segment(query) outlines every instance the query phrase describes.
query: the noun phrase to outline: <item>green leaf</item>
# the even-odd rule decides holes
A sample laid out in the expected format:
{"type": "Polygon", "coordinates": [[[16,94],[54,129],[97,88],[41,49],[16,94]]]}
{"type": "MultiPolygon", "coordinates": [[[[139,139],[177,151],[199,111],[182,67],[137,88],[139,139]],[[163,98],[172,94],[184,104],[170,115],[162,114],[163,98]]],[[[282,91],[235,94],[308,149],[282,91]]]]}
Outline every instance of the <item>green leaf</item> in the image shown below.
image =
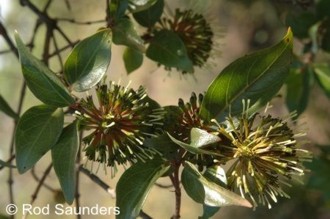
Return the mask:
{"type": "MultiPolygon", "coordinates": [[[[208,181],[213,182],[222,187],[226,187],[227,183],[227,179],[226,174],[224,170],[221,166],[215,165],[216,166],[212,166],[206,169],[205,173],[203,175],[208,181]]],[[[203,204],[203,215],[200,217],[198,218],[202,219],[206,219],[210,218],[220,210],[220,207],[214,207],[203,204]]]]}
{"type": "Polygon", "coordinates": [[[251,203],[245,199],[235,193],[228,190],[220,186],[213,182],[206,179],[198,170],[194,165],[188,162],[185,162],[185,166],[182,172],[181,181],[182,179],[182,184],[184,188],[187,193],[192,199],[198,203],[205,204],[211,207],[216,207],[236,205],[241,206],[248,207],[252,207],[251,203]]]}
{"type": "Polygon", "coordinates": [[[142,11],[147,9],[157,2],[157,0],[129,0],[129,7],[131,12],[134,13],[142,11]]]}
{"type": "Polygon", "coordinates": [[[57,108],[45,105],[41,105],[39,106],[35,106],[26,111],[21,117],[18,123],[15,135],[16,149],[16,161],[18,170],[21,174],[25,172],[35,165],[36,162],[48,151],[55,145],[58,139],[61,134],[63,128],[64,118],[63,110],[61,108],[57,108]]]}
{"type": "Polygon", "coordinates": [[[119,20],[118,20],[112,29],[113,33],[113,42],[118,45],[124,45],[137,50],[143,53],[145,52],[145,49],[144,42],[139,35],[136,30],[133,24],[130,20],[129,18],[123,18],[119,20]]]}
{"type": "Polygon", "coordinates": [[[198,218],[201,219],[208,219],[213,217],[220,209],[220,207],[214,207],[206,205],[203,205],[203,215],[198,218]]]}
{"type": "Polygon", "coordinates": [[[181,39],[177,34],[169,30],[162,30],[155,34],[155,35],[146,51],[146,55],[151,59],[169,68],[173,67],[186,72],[192,72],[194,71],[192,62],[189,58],[187,52],[184,42],[181,39]]]}
{"type": "Polygon", "coordinates": [[[292,48],[293,36],[290,28],[287,33],[287,34],[281,42],[274,46],[240,58],[232,63],[224,69],[210,85],[204,97],[201,108],[200,114],[207,122],[214,118],[222,118],[229,110],[233,116],[243,111],[242,101],[243,99],[251,101],[251,106],[256,103],[261,104],[267,103],[278,91],[284,82],[288,72],[292,57],[292,48]]]}
{"type": "Polygon", "coordinates": [[[160,177],[169,169],[169,165],[165,164],[163,160],[157,159],[149,160],[145,163],[141,162],[135,164],[125,171],[119,180],[117,184],[116,191],[116,206],[120,208],[120,214],[115,218],[120,219],[128,219],[137,217],[152,186],[156,181],[160,177]]]}
{"type": "Polygon", "coordinates": [[[298,116],[302,113],[303,113],[307,106],[308,102],[308,98],[311,86],[312,76],[310,68],[304,68],[302,72],[300,68],[298,69],[291,69],[289,76],[286,81],[286,85],[287,89],[286,94],[286,104],[290,112],[295,111],[297,112],[297,116],[298,116]]]}
{"type": "Polygon", "coordinates": [[[1,94],[0,96],[0,111],[1,111],[12,118],[16,120],[19,118],[18,114],[13,110],[2,96],[1,94]]]}
{"type": "Polygon", "coordinates": [[[111,15],[112,19],[117,20],[125,16],[125,12],[128,7],[129,0],[109,0],[110,2],[110,17],[111,15]]]}
{"type": "Polygon", "coordinates": [[[129,47],[127,47],[124,52],[123,57],[124,62],[127,73],[128,74],[132,73],[134,71],[140,67],[142,65],[143,61],[143,55],[139,52],[136,50],[129,47]]]}
{"type": "Polygon", "coordinates": [[[60,137],[57,143],[52,147],[51,152],[54,170],[59,180],[65,199],[68,204],[72,204],[75,196],[76,180],[75,167],[75,163],[78,150],[78,137],[77,122],[75,121],[69,125],[64,128],[60,137]]]}
{"type": "Polygon", "coordinates": [[[134,19],[141,25],[145,27],[151,27],[160,19],[163,12],[164,6],[164,0],[158,0],[156,3],[147,9],[133,14],[134,19]]]}
{"type": "Polygon", "coordinates": [[[145,146],[149,148],[153,148],[155,149],[162,154],[165,158],[169,160],[171,159],[175,159],[177,154],[178,148],[179,148],[177,144],[176,144],[171,140],[167,134],[163,134],[156,137],[150,138],[145,139],[144,143],[144,147],[145,146]]]}
{"type": "Polygon", "coordinates": [[[224,170],[221,166],[216,165],[214,166],[208,167],[203,176],[210,181],[211,181],[221,186],[226,186],[227,184],[227,178],[226,174],[224,170]]]}
{"type": "Polygon", "coordinates": [[[76,45],[67,59],[64,65],[64,75],[67,82],[72,86],[73,90],[80,92],[88,90],[92,87],[96,85],[102,78],[106,72],[110,63],[111,55],[111,33],[109,29],[104,29],[81,41],[76,45]]]}
{"type": "Polygon", "coordinates": [[[25,46],[17,33],[15,33],[15,37],[19,54],[23,75],[26,81],[27,85],[31,91],[38,99],[47,104],[58,107],[64,107],[74,103],[74,100],[67,89],[57,76],[48,68],[40,61],[31,54],[25,46]]]}
{"type": "Polygon", "coordinates": [[[173,137],[169,134],[168,135],[173,142],[188,151],[194,154],[206,154],[221,157],[222,155],[218,153],[206,150],[203,149],[203,147],[216,143],[220,141],[220,138],[217,136],[200,129],[196,128],[192,128],[191,131],[191,140],[190,144],[185,143],[178,140],[173,137]]]}
{"type": "Polygon", "coordinates": [[[321,87],[327,96],[330,98],[330,65],[326,64],[316,64],[318,65],[314,65],[314,69],[316,76],[318,82],[321,87]]]}
{"type": "Polygon", "coordinates": [[[217,135],[211,134],[204,130],[196,128],[192,128],[191,131],[191,146],[198,148],[209,145],[215,143],[219,142],[221,140],[217,135]]]}
{"type": "Polygon", "coordinates": [[[168,135],[172,141],[178,145],[191,153],[196,154],[204,154],[211,155],[219,157],[223,156],[222,155],[214,152],[202,149],[200,147],[204,145],[199,146],[199,145],[194,143],[190,144],[185,143],[178,140],[173,137],[169,134],[168,135]]]}
{"type": "Polygon", "coordinates": [[[7,167],[12,168],[16,168],[16,166],[6,162],[0,159],[0,167],[7,167]]]}

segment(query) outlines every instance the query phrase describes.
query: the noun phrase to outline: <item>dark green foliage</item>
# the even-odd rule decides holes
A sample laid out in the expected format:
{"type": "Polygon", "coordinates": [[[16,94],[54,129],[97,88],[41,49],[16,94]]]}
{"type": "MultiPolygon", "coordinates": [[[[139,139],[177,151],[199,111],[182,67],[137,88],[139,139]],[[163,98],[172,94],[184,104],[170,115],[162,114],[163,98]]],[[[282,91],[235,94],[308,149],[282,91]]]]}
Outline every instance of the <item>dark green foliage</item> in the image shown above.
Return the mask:
{"type": "Polygon", "coordinates": [[[57,108],[45,105],[39,105],[31,108],[24,113],[20,119],[17,128],[15,135],[16,145],[16,156],[17,168],[19,173],[23,173],[27,171],[34,166],[39,159],[55,145],[59,138],[61,134],[63,128],[64,116],[62,108],[57,108]]]}

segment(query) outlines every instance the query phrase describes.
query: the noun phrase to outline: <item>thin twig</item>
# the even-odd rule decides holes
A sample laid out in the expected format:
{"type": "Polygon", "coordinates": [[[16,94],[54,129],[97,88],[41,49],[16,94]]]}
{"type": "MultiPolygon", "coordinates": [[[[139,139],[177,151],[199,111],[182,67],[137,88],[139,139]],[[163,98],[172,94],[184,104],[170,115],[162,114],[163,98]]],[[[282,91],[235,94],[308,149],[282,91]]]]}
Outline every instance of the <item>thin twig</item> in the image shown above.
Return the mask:
{"type": "Polygon", "coordinates": [[[36,188],[34,193],[33,193],[31,197],[32,197],[31,200],[30,204],[32,205],[36,199],[39,193],[41,188],[43,185],[46,178],[49,174],[52,168],[52,162],[47,168],[44,173],[40,180],[39,181],[39,182],[36,188]]]}
{"type": "MultiPolygon", "coordinates": [[[[10,49],[15,55],[18,58],[19,57],[18,52],[14,44],[8,34],[6,29],[0,21],[0,33],[3,37],[8,45],[10,49]]],[[[13,186],[14,182],[13,175],[13,169],[9,168],[8,184],[9,190],[9,201],[11,204],[15,204],[14,197],[14,193],[13,186]]],[[[21,94],[17,111],[17,113],[19,116],[22,108],[22,104],[24,99],[26,86],[24,82],[21,90],[21,94]]],[[[9,153],[9,157],[12,157],[14,153],[14,134],[13,134],[11,139],[9,153]]],[[[13,133],[15,132],[17,124],[17,120],[15,120],[14,123],[13,133]]],[[[13,219],[16,217],[13,214],[11,217],[13,219]]],[[[11,160],[9,164],[11,164],[13,160],[11,160]]]]}
{"type": "Polygon", "coordinates": [[[7,50],[0,51],[0,55],[7,54],[7,53],[11,53],[13,51],[9,49],[7,50]]]}
{"type": "MultiPolygon", "coordinates": [[[[42,188],[42,184],[43,186],[45,179],[46,181],[46,178],[49,174],[52,168],[52,162],[47,168],[44,173],[37,186],[33,194],[32,195],[31,201],[30,202],[31,207],[35,201],[36,200],[41,188],[42,188]]],[[[25,219],[26,219],[26,218],[28,214],[26,214],[21,218],[25,219]]]]}
{"type": "Polygon", "coordinates": [[[9,36],[5,27],[2,23],[1,21],[0,24],[0,35],[2,35],[8,45],[10,49],[15,55],[17,58],[18,56],[18,52],[15,46],[15,45],[9,36]]]}
{"type": "MultiPolygon", "coordinates": [[[[56,47],[54,52],[49,54],[49,58],[53,58],[51,57],[56,56],[58,55],[62,52],[70,48],[72,48],[72,45],[68,44],[70,45],[67,45],[59,49],[56,49],[56,47]]],[[[80,41],[76,40],[78,41],[73,42],[73,45],[75,45],[80,41]]]]}
{"type": "Polygon", "coordinates": [[[44,12],[40,11],[37,7],[28,0],[20,0],[20,4],[27,7],[35,13],[39,18],[44,23],[48,26],[51,26],[55,28],[57,26],[56,21],[55,19],[50,18],[46,12],[44,12]]]}
{"type": "MultiPolygon", "coordinates": [[[[31,173],[34,179],[38,182],[40,182],[40,179],[37,175],[35,171],[35,167],[34,166],[31,170],[31,173]]],[[[43,183],[43,186],[50,191],[55,193],[57,190],[48,185],[49,184],[43,183]]]]}
{"type": "Polygon", "coordinates": [[[105,20],[104,19],[92,21],[76,21],[75,19],[65,18],[56,18],[57,21],[62,22],[67,22],[72,23],[78,25],[92,25],[94,24],[105,23],[105,20]]]}
{"type": "Polygon", "coordinates": [[[46,10],[48,10],[50,6],[53,1],[52,0],[48,0],[48,1],[43,11],[44,13],[48,11],[46,10]]]}
{"type": "Polygon", "coordinates": [[[43,49],[43,55],[42,55],[44,63],[48,66],[49,64],[49,54],[50,46],[52,35],[52,29],[47,26],[45,41],[43,49]]]}
{"type": "Polygon", "coordinates": [[[81,165],[79,166],[79,170],[91,179],[92,181],[98,185],[108,193],[110,194],[112,198],[114,198],[116,197],[115,190],[113,189],[103,181],[97,176],[96,175],[92,173],[81,165]]]}
{"type": "MultiPolygon", "coordinates": [[[[60,53],[56,53],[58,54],[56,55],[58,58],[61,69],[60,71],[62,72],[63,70],[63,64],[62,55],[61,57],[60,53]]],[[[57,42],[56,37],[53,35],[52,37],[53,43],[55,50],[55,51],[59,51],[58,45],[57,42]]],[[[48,53],[48,58],[50,58],[50,56],[48,53]]]]}
{"type": "MultiPolygon", "coordinates": [[[[13,154],[6,162],[6,163],[10,163],[14,160],[16,156],[13,154]]],[[[0,166],[0,170],[1,170],[6,166],[0,166]]]]}

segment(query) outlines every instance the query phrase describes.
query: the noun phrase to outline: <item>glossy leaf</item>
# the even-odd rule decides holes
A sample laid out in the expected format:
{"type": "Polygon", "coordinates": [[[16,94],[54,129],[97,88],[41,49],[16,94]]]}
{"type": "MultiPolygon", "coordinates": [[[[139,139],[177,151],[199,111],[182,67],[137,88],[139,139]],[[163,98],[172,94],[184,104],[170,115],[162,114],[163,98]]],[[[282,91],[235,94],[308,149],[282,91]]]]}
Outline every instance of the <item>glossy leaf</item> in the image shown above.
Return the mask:
{"type": "Polygon", "coordinates": [[[68,106],[74,102],[74,100],[67,89],[57,76],[47,67],[43,63],[33,56],[25,46],[17,33],[16,32],[15,36],[17,47],[22,68],[23,75],[26,81],[27,85],[31,91],[38,99],[47,104],[58,107],[63,107],[68,106]]]}
{"type": "Polygon", "coordinates": [[[110,63],[111,55],[111,33],[109,29],[103,29],[95,34],[79,42],[74,48],[67,59],[64,65],[64,75],[67,82],[71,85],[73,90],[80,92],[88,90],[92,87],[96,85],[102,78],[106,72],[110,63]]]}
{"type": "Polygon", "coordinates": [[[167,30],[161,30],[160,32],[156,33],[149,46],[146,52],[147,57],[169,68],[173,67],[186,72],[193,72],[193,62],[189,59],[186,48],[183,42],[179,36],[175,33],[171,31],[167,30]]]}
{"type": "Polygon", "coordinates": [[[156,3],[149,8],[140,12],[134,13],[133,16],[136,21],[141,25],[145,27],[151,27],[160,19],[163,12],[164,6],[164,0],[158,0],[156,3]]]}
{"type": "Polygon", "coordinates": [[[16,166],[6,162],[0,159],[0,167],[7,167],[12,168],[16,168],[16,166]]]}
{"type": "Polygon", "coordinates": [[[205,204],[211,207],[216,207],[236,205],[241,206],[248,207],[252,207],[251,203],[237,194],[226,189],[220,186],[213,182],[206,179],[198,170],[192,163],[186,162],[184,168],[182,172],[182,176],[181,178],[183,187],[187,193],[192,199],[198,203],[205,204]]]}
{"type": "Polygon", "coordinates": [[[147,9],[157,2],[157,0],[129,0],[129,7],[131,11],[132,12],[134,13],[142,11],[147,9]]]}
{"type": "Polygon", "coordinates": [[[7,115],[8,116],[9,116],[14,119],[17,120],[19,117],[15,111],[13,110],[2,96],[1,94],[0,97],[0,111],[1,111],[7,115]]]}
{"type": "Polygon", "coordinates": [[[314,70],[316,75],[317,80],[319,84],[327,96],[330,98],[330,65],[326,64],[319,64],[314,66],[314,70]]]}
{"type": "Polygon", "coordinates": [[[129,47],[127,47],[124,52],[123,57],[124,62],[127,73],[128,74],[132,73],[134,71],[140,67],[142,65],[143,61],[143,55],[138,51],[129,47]]]}
{"type": "Polygon", "coordinates": [[[169,133],[168,135],[172,141],[178,145],[191,153],[196,154],[204,154],[211,155],[219,157],[223,156],[221,154],[206,150],[199,148],[204,145],[193,144],[195,143],[189,144],[185,143],[180,141],[176,139],[172,136],[169,133]]]}
{"type": "Polygon", "coordinates": [[[155,149],[163,155],[161,156],[163,156],[168,159],[172,159],[176,157],[176,153],[178,149],[179,148],[177,144],[176,144],[171,140],[167,134],[163,134],[156,137],[150,138],[145,139],[144,144],[146,147],[155,149]]]}
{"type": "Polygon", "coordinates": [[[268,101],[279,91],[287,76],[292,57],[292,46],[293,36],[290,28],[282,41],[274,46],[240,58],[232,63],[224,69],[210,85],[204,97],[201,108],[200,114],[206,121],[210,121],[211,119],[224,117],[229,110],[233,116],[243,111],[242,100],[250,100],[252,105],[256,103],[260,104],[264,104],[268,101]]]}
{"type": "Polygon", "coordinates": [[[221,186],[226,186],[227,184],[227,177],[224,169],[220,166],[216,165],[217,166],[212,166],[207,168],[207,169],[203,175],[204,177],[210,181],[211,181],[221,186]]]}
{"type": "Polygon", "coordinates": [[[129,0],[111,0],[110,3],[110,16],[112,16],[112,19],[117,20],[125,16],[125,11],[126,11],[128,7],[129,0]]]}
{"type": "Polygon", "coordinates": [[[203,205],[203,215],[198,218],[201,219],[208,219],[213,217],[220,209],[220,207],[214,207],[206,205],[203,205]]]}
{"type": "Polygon", "coordinates": [[[143,53],[145,50],[144,42],[139,35],[136,30],[133,24],[129,18],[123,18],[118,21],[112,29],[113,33],[113,42],[118,45],[124,45],[137,50],[143,53]]]}
{"type": "Polygon", "coordinates": [[[51,152],[53,164],[54,169],[61,186],[65,199],[68,204],[72,204],[75,196],[76,181],[75,164],[77,154],[78,150],[78,137],[77,122],[74,122],[69,125],[63,129],[62,133],[57,143],[52,147],[51,152]]]}
{"type": "Polygon", "coordinates": [[[162,176],[169,168],[169,165],[165,164],[162,160],[158,159],[150,160],[144,162],[140,162],[133,165],[123,173],[117,184],[116,191],[116,206],[120,208],[120,214],[115,217],[118,219],[123,219],[136,218],[138,215],[143,205],[152,186],[158,178],[162,176]]]}
{"type": "MultiPolygon", "coordinates": [[[[226,174],[224,170],[221,166],[215,165],[217,166],[212,166],[207,168],[203,175],[208,181],[213,182],[222,187],[226,187],[227,183],[227,178],[226,174]]],[[[200,217],[198,218],[203,219],[212,218],[220,209],[220,207],[214,207],[203,204],[203,215],[200,217]]]]}
{"type": "Polygon", "coordinates": [[[196,128],[192,128],[191,131],[191,146],[198,148],[212,144],[220,141],[221,140],[217,135],[211,134],[204,130],[196,128]]]}
{"type": "Polygon", "coordinates": [[[21,117],[18,123],[15,135],[16,147],[16,161],[18,170],[21,174],[25,172],[35,165],[36,162],[48,151],[55,145],[58,139],[61,134],[63,128],[64,116],[62,108],[57,108],[45,105],[41,105],[39,106],[35,106],[26,111],[21,117]]]}

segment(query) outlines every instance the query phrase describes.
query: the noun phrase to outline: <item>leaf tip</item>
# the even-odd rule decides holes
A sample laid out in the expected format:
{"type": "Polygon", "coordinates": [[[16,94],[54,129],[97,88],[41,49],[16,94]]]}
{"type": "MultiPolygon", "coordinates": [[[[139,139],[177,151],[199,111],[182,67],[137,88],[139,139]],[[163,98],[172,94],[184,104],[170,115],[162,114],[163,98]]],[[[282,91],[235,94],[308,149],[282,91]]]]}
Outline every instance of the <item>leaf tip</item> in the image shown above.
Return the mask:
{"type": "Polygon", "coordinates": [[[15,30],[14,33],[14,37],[17,45],[21,43],[22,43],[22,41],[17,30],[15,30]]]}
{"type": "Polygon", "coordinates": [[[291,27],[288,27],[287,33],[286,34],[284,38],[285,42],[289,44],[292,44],[293,40],[293,33],[291,27]]]}

